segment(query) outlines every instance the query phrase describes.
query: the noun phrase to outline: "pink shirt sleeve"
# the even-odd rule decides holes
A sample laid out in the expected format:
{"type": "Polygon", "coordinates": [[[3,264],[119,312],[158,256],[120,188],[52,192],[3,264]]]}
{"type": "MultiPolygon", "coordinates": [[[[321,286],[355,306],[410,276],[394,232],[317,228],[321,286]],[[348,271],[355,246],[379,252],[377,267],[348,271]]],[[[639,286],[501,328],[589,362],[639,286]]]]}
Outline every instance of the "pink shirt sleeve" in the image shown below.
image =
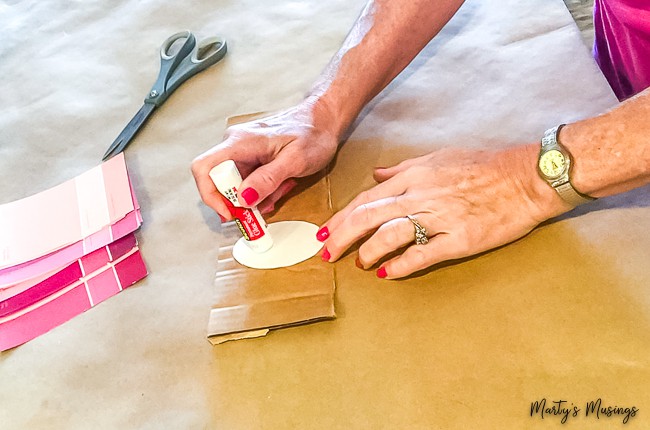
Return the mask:
{"type": "Polygon", "coordinates": [[[594,56],[602,71],[617,96],[621,100],[628,98],[650,86],[650,0],[594,0],[594,21],[595,33],[594,56]]]}

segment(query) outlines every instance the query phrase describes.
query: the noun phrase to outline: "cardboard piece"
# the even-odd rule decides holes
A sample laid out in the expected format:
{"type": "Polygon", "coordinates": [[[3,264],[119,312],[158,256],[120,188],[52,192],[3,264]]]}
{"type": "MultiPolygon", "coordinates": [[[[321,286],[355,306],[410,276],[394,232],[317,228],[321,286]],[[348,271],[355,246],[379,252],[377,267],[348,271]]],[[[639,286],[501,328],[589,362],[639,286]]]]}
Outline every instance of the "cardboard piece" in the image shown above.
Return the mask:
{"type": "MultiPolygon", "coordinates": [[[[220,250],[218,261],[218,270],[215,281],[216,295],[210,313],[208,329],[208,338],[229,335],[228,340],[251,337],[251,330],[258,334],[260,329],[274,329],[327,319],[335,318],[334,303],[335,280],[333,268],[323,264],[318,255],[304,262],[291,267],[267,270],[250,269],[237,263],[232,256],[232,246],[223,246],[220,250]]],[[[228,239],[236,237],[239,231],[233,224],[224,228],[224,236],[228,239]]]]}
{"type": "MultiPolygon", "coordinates": [[[[219,250],[215,283],[216,294],[210,313],[208,327],[208,339],[215,345],[226,341],[264,336],[269,330],[335,318],[334,297],[336,286],[333,266],[325,265],[318,254],[308,260],[290,267],[267,270],[259,270],[246,267],[237,262],[232,255],[233,245],[242,236],[234,222],[222,226],[224,241],[219,250]]],[[[304,181],[290,195],[301,195],[289,200],[275,213],[265,218],[268,223],[289,220],[307,221],[319,225],[332,215],[329,196],[329,178],[322,172],[304,181]]],[[[257,113],[230,118],[228,125],[264,115],[257,113]]]]}

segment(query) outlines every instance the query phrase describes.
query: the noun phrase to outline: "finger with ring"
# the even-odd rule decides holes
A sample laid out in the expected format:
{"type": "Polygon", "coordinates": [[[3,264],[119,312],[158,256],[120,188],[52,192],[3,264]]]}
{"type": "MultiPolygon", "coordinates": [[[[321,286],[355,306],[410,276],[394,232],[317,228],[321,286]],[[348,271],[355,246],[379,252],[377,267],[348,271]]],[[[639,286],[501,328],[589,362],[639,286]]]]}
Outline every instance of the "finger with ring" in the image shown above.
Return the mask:
{"type": "MultiPolygon", "coordinates": [[[[359,247],[359,261],[366,270],[371,267],[381,259],[405,246],[413,244],[414,238],[414,225],[412,221],[403,216],[391,220],[381,225],[373,235],[364,243],[359,247]]],[[[426,229],[416,220],[424,233],[426,238],[426,229]]]]}
{"type": "Polygon", "coordinates": [[[417,220],[413,215],[406,215],[406,218],[410,220],[414,227],[415,243],[417,245],[426,245],[429,241],[427,231],[417,220]]]}

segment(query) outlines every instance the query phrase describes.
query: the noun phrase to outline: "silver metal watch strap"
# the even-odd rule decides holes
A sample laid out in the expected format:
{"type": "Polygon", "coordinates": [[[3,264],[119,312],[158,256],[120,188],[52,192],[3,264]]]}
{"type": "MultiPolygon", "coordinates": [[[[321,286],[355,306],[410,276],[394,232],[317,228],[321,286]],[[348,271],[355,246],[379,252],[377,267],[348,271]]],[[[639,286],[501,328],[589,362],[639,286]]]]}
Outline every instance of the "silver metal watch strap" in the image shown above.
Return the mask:
{"type": "Polygon", "coordinates": [[[570,182],[567,182],[562,184],[555,187],[554,188],[558,193],[562,199],[573,206],[578,206],[592,201],[595,199],[590,197],[584,196],[577,192],[573,187],[570,182]]]}
{"type": "MultiPolygon", "coordinates": [[[[567,172],[567,181],[563,183],[557,184],[549,183],[558,193],[563,200],[573,206],[577,206],[596,200],[593,198],[579,193],[572,185],[568,176],[570,172],[567,172]]],[[[562,149],[558,136],[560,129],[566,124],[561,124],[550,129],[546,130],[541,140],[542,148],[556,146],[562,149]]],[[[568,153],[564,148],[563,151],[568,155],[568,153]]]]}
{"type": "Polygon", "coordinates": [[[558,140],[557,138],[559,131],[565,124],[561,124],[557,126],[546,130],[541,140],[542,147],[553,146],[558,144],[558,140]]]}

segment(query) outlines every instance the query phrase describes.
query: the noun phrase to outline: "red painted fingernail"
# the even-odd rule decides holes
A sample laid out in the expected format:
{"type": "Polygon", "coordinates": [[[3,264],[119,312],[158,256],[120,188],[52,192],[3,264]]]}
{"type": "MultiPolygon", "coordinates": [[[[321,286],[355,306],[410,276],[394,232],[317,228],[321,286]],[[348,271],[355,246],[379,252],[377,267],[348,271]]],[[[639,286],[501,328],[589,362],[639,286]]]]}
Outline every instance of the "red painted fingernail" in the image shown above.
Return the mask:
{"type": "Polygon", "coordinates": [[[332,257],[331,256],[329,252],[326,247],[324,249],[321,257],[323,261],[330,261],[328,260],[332,257]]]}
{"type": "Polygon", "coordinates": [[[317,240],[324,242],[329,236],[329,231],[327,227],[325,226],[318,231],[316,235],[317,240]]]}
{"type": "Polygon", "coordinates": [[[387,272],[385,268],[386,267],[380,267],[377,271],[377,277],[382,279],[387,277],[387,272]]]}
{"type": "Polygon", "coordinates": [[[226,222],[226,220],[223,216],[219,215],[219,217],[222,223],[226,222]]]}
{"type": "Polygon", "coordinates": [[[251,205],[257,201],[259,197],[259,196],[258,192],[254,189],[250,187],[242,191],[241,194],[242,198],[243,198],[247,205],[251,205]]]}
{"type": "Polygon", "coordinates": [[[357,257],[355,261],[356,268],[357,267],[361,269],[364,269],[364,267],[361,262],[359,258],[357,257]]]}

